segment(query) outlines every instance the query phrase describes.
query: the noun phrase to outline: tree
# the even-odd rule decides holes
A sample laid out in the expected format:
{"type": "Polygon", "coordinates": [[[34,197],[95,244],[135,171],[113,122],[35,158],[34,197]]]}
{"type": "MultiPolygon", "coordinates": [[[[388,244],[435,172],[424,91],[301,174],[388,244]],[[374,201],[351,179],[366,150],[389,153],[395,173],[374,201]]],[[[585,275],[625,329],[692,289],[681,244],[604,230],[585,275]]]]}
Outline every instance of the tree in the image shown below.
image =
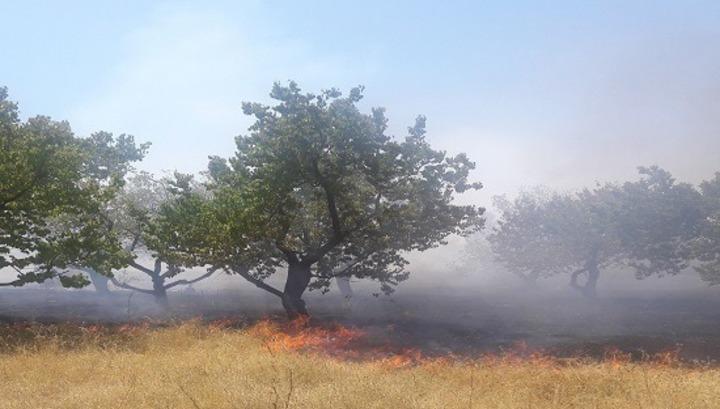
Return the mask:
{"type": "Polygon", "coordinates": [[[376,108],[369,114],[362,114],[355,104],[362,98],[362,88],[354,88],[345,98],[335,88],[316,94],[305,94],[292,82],[287,86],[275,84],[270,96],[279,102],[271,107],[253,103],[243,104],[244,113],[256,118],[247,135],[236,137],[237,152],[229,161],[214,156],[209,163],[209,187],[212,197],[196,219],[202,222],[183,230],[185,250],[209,264],[241,276],[257,286],[279,297],[290,318],[308,315],[302,296],[307,289],[326,290],[334,277],[353,277],[376,279],[386,294],[407,277],[405,251],[422,251],[442,244],[450,234],[468,234],[482,228],[482,208],[454,204],[455,194],[482,187],[479,183],[468,183],[468,175],[475,165],[463,154],[452,156],[432,149],[425,138],[425,118],[420,116],[403,141],[396,141],[386,135],[387,121],[383,109],[376,108]],[[282,291],[264,282],[282,266],[288,267],[285,285],[282,291]]]}
{"type": "MultiPolygon", "coordinates": [[[[500,219],[487,237],[491,249],[497,260],[506,266],[508,270],[529,284],[534,284],[538,279],[560,273],[567,273],[583,261],[567,248],[569,234],[581,228],[577,222],[564,223],[573,215],[578,215],[572,197],[537,188],[535,191],[523,192],[512,202],[502,196],[494,197],[494,205],[500,212],[500,219]]],[[[486,249],[479,245],[472,250],[472,255],[484,253],[486,249]]]]}
{"type": "Polygon", "coordinates": [[[133,162],[141,160],[148,146],[144,144],[137,146],[132,136],[122,135],[115,137],[110,133],[98,132],[87,138],[76,138],[67,122],[58,122],[42,116],[31,118],[24,122],[20,121],[16,103],[8,100],[7,88],[0,88],[0,268],[12,268],[17,274],[17,278],[0,286],[21,286],[30,282],[40,282],[58,275],[64,286],[82,286],[88,282],[80,275],[68,275],[68,267],[74,264],[91,265],[104,272],[118,261],[110,255],[119,253],[113,239],[99,233],[102,223],[99,210],[116,192],[122,185],[124,176],[133,162]],[[93,256],[102,253],[106,255],[103,259],[93,256]]]}
{"type": "Polygon", "coordinates": [[[698,194],[691,185],[676,182],[668,172],[656,167],[642,167],[638,169],[642,176],[640,180],[619,185],[606,184],[574,193],[555,193],[546,191],[524,193],[512,202],[502,199],[497,202],[502,214],[498,226],[489,237],[494,252],[499,260],[512,271],[525,279],[535,279],[563,273],[570,274],[570,284],[585,296],[594,297],[601,270],[612,265],[631,268],[639,279],[653,275],[676,274],[687,267],[688,252],[683,244],[694,232],[702,214],[698,194]]]}
{"type": "Polygon", "coordinates": [[[623,254],[628,266],[632,268],[639,279],[654,275],[675,275],[688,268],[693,255],[686,243],[696,236],[705,216],[702,197],[696,188],[690,184],[677,182],[670,173],[656,166],[638,168],[643,178],[637,182],[625,183],[622,187],[622,207],[617,220],[617,230],[622,246],[623,254]]]}
{"type": "Polygon", "coordinates": [[[186,266],[198,266],[189,258],[177,259],[173,248],[176,232],[184,229],[192,214],[185,217],[176,217],[187,203],[200,194],[193,187],[192,178],[186,175],[176,174],[174,180],[166,179],[158,180],[148,173],[140,172],[130,178],[124,189],[111,204],[107,210],[108,228],[124,247],[126,254],[126,264],[149,277],[152,284],[152,288],[142,288],[117,279],[114,275],[110,278],[116,286],[152,295],[160,306],[168,307],[167,290],[178,286],[192,284],[211,276],[216,270],[212,269],[192,279],[173,279],[184,271],[186,266]]]}
{"type": "Polygon", "coordinates": [[[702,279],[710,285],[716,285],[720,284],[720,172],[715,174],[714,178],[703,182],[700,186],[704,209],[704,216],[699,228],[696,236],[688,242],[690,250],[693,256],[700,263],[695,268],[700,274],[702,279]]]}

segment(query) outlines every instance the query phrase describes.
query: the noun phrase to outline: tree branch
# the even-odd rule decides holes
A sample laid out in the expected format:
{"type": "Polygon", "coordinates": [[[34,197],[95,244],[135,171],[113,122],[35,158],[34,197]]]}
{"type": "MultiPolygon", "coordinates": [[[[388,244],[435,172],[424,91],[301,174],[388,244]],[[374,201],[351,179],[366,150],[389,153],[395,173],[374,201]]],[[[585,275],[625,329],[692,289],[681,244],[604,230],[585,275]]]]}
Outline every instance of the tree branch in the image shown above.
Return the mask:
{"type": "Polygon", "coordinates": [[[317,179],[325,194],[328,211],[330,218],[333,234],[331,238],[316,251],[306,257],[303,261],[310,263],[316,262],[345,239],[346,233],[342,229],[342,225],[337,207],[335,195],[329,184],[324,176],[320,171],[317,158],[313,162],[313,171],[317,179]]]}
{"type": "Polygon", "coordinates": [[[160,277],[164,279],[172,277],[176,275],[180,272],[180,268],[174,265],[169,264],[167,269],[165,273],[161,274],[160,277]]]}
{"type": "Polygon", "coordinates": [[[129,262],[129,265],[138,270],[152,277],[154,275],[154,271],[148,268],[141,265],[134,261],[130,261],[132,262],[129,262]]]}
{"type": "Polygon", "coordinates": [[[334,248],[344,240],[344,235],[334,235],[316,251],[302,260],[311,264],[316,262],[326,254],[334,248]]]}
{"type": "MultiPolygon", "coordinates": [[[[133,235],[133,240],[128,248],[126,248],[126,251],[130,252],[134,251],[136,247],[139,242],[141,235],[140,233],[136,232],[131,232],[133,235]]],[[[129,229],[128,232],[130,232],[129,229]]]]}
{"type": "Polygon", "coordinates": [[[136,287],[133,286],[119,281],[114,277],[110,277],[111,282],[116,286],[122,288],[131,290],[146,294],[154,294],[154,291],[148,289],[144,289],[136,287]]]}
{"type": "Polygon", "coordinates": [[[225,271],[229,273],[234,273],[239,275],[257,287],[262,289],[281,298],[283,297],[283,292],[265,283],[261,280],[255,278],[250,275],[248,269],[243,267],[244,268],[234,269],[229,272],[228,268],[224,268],[225,271]]]}
{"type": "Polygon", "coordinates": [[[24,283],[21,279],[18,279],[10,282],[0,283],[0,287],[8,287],[13,286],[15,287],[20,286],[24,283]]]}
{"type": "Polygon", "coordinates": [[[326,178],[320,173],[318,162],[316,159],[313,163],[313,171],[325,193],[326,199],[334,236],[338,236],[342,235],[342,230],[334,193],[327,182],[326,178]]]}
{"type": "Polygon", "coordinates": [[[213,268],[214,269],[210,269],[204,274],[191,280],[186,280],[184,279],[173,282],[165,286],[165,289],[169,289],[176,286],[181,285],[189,285],[197,282],[209,277],[214,274],[217,269],[213,268]]]}
{"type": "Polygon", "coordinates": [[[365,260],[377,252],[373,251],[362,256],[357,258],[340,270],[341,271],[332,272],[329,274],[319,274],[315,275],[316,277],[329,278],[345,277],[349,277],[353,274],[349,274],[348,271],[359,263],[365,260]]]}

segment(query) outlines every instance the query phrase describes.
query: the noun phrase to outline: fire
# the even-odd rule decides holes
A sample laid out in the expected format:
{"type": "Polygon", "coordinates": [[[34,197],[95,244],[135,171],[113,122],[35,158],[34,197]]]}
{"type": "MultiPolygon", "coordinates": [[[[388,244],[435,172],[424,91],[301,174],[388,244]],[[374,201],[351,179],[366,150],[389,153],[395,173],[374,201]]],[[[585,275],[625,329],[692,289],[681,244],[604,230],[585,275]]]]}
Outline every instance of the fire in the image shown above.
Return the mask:
{"type": "Polygon", "coordinates": [[[268,349],[272,353],[279,351],[299,351],[319,353],[350,361],[371,361],[390,368],[399,368],[432,362],[444,362],[447,358],[433,358],[426,356],[417,348],[397,348],[388,343],[379,346],[369,341],[367,332],[356,328],[348,327],[335,323],[327,323],[322,325],[312,324],[308,319],[298,319],[285,324],[266,319],[257,323],[250,328],[250,333],[262,339],[268,349]]]}
{"type": "MultiPolygon", "coordinates": [[[[634,365],[666,367],[672,366],[700,365],[704,363],[682,361],[680,357],[681,349],[679,345],[655,352],[647,353],[640,350],[608,346],[599,351],[596,344],[577,349],[558,348],[542,349],[521,341],[499,350],[478,349],[459,355],[447,352],[435,353],[430,349],[407,343],[403,337],[396,335],[394,326],[370,327],[366,330],[331,322],[320,322],[303,319],[288,322],[279,320],[265,319],[250,325],[245,318],[228,318],[203,323],[202,319],[192,320],[188,323],[188,328],[205,328],[212,332],[242,329],[262,341],[269,352],[299,351],[330,356],[343,361],[370,362],[392,369],[431,365],[440,367],[449,365],[520,366],[530,365],[550,370],[581,364],[596,364],[618,370],[634,365]]],[[[50,338],[58,337],[72,341],[80,334],[99,343],[113,345],[116,339],[139,339],[144,334],[155,329],[155,325],[148,321],[107,326],[102,324],[42,326],[24,323],[13,323],[0,328],[0,339],[10,342],[14,339],[50,338]]]]}
{"type": "MultiPolygon", "coordinates": [[[[342,360],[373,362],[388,368],[402,368],[420,365],[450,365],[458,363],[465,363],[502,366],[507,365],[531,365],[552,370],[580,363],[597,362],[618,369],[637,361],[631,353],[614,346],[607,347],[599,360],[580,354],[562,358],[553,352],[529,346],[525,341],[515,343],[508,348],[492,353],[480,353],[470,356],[458,356],[448,353],[438,356],[428,354],[419,348],[400,346],[388,340],[379,339],[358,328],[348,327],[335,323],[314,323],[305,318],[287,322],[281,322],[269,319],[264,319],[249,327],[249,332],[263,341],[268,350],[272,353],[280,351],[300,351],[329,355],[342,360]]],[[[679,363],[679,347],[646,356],[640,360],[643,364],[668,366],[679,363]]],[[[213,323],[222,327],[230,323],[213,323]]]]}
{"type": "Polygon", "coordinates": [[[338,324],[331,324],[327,326],[319,326],[311,325],[308,319],[299,318],[283,325],[277,322],[266,319],[259,322],[250,328],[251,333],[261,338],[271,351],[304,350],[320,351],[332,354],[341,353],[349,344],[363,336],[364,332],[358,329],[345,327],[338,324]]]}

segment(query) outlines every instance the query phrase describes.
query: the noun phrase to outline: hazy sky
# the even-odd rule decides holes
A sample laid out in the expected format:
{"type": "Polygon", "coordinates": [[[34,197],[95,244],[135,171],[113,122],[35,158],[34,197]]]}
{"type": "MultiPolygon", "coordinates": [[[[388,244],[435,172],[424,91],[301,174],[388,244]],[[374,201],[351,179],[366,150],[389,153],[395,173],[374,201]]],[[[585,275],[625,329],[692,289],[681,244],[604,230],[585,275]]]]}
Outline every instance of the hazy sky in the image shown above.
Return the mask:
{"type": "Polygon", "coordinates": [[[695,181],[720,169],[720,1],[547,1],[397,2],[387,1],[281,1],[251,2],[49,1],[45,2],[1,0],[0,5],[0,83],[9,87],[12,98],[20,102],[23,115],[47,114],[57,119],[68,119],[81,136],[98,129],[134,134],[139,140],[154,143],[143,168],[152,171],[171,169],[196,172],[205,168],[207,155],[231,156],[234,148],[233,136],[244,132],[249,122],[241,113],[241,101],[266,101],[272,82],[294,79],[308,92],[334,86],[345,90],[360,83],[366,86],[365,106],[386,106],[394,135],[402,136],[417,114],[428,116],[429,138],[434,145],[452,152],[466,151],[477,163],[476,178],[487,186],[477,199],[539,183],[564,188],[632,176],[637,165],[659,164],[683,179],[695,181]]]}

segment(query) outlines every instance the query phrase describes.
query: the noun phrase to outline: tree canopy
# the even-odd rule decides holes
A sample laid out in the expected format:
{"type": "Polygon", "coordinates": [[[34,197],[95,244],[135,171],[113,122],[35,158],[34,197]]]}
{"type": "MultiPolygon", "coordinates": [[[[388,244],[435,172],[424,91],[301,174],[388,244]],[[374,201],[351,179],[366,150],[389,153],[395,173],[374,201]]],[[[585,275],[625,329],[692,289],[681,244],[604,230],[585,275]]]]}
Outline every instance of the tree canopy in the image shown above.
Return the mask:
{"type": "Polygon", "coordinates": [[[571,275],[571,285],[589,296],[593,296],[601,269],[613,265],[631,268],[639,279],[652,275],[676,274],[689,266],[690,254],[685,243],[693,237],[703,214],[698,193],[691,185],[676,182],[668,172],[657,167],[640,167],[640,180],[619,185],[608,183],[574,193],[558,193],[540,191],[522,194],[512,202],[500,198],[497,202],[502,214],[499,224],[489,238],[497,258],[516,274],[530,280],[557,274],[566,273],[571,275]],[[579,278],[584,275],[586,279],[585,284],[579,284],[579,278]]]}
{"type": "Polygon", "coordinates": [[[128,266],[149,277],[151,285],[136,285],[116,278],[117,268],[111,276],[112,281],[116,286],[152,295],[160,305],[167,306],[167,290],[180,285],[188,285],[209,277],[215,270],[211,270],[190,280],[184,279],[173,279],[185,271],[185,267],[197,267],[190,259],[175,257],[174,245],[176,233],[192,223],[185,217],[176,218],[172,217],[185,202],[199,193],[190,176],[175,173],[174,178],[157,179],[147,172],[138,172],[129,177],[124,187],[105,209],[108,235],[117,239],[117,245],[123,248],[123,254],[118,267],[128,266]]]}
{"type": "Polygon", "coordinates": [[[346,97],[334,89],[315,94],[304,93],[292,82],[287,86],[275,84],[270,96],[279,102],[273,107],[251,102],[243,105],[244,112],[256,118],[248,134],[236,138],[237,152],[230,160],[212,157],[209,166],[209,189],[213,197],[201,213],[204,227],[186,229],[188,251],[217,267],[242,275],[260,287],[280,297],[290,316],[307,314],[301,295],[307,289],[326,289],[335,276],[352,276],[377,280],[386,293],[408,276],[404,252],[427,249],[443,244],[447,235],[472,233],[482,226],[482,209],[471,205],[462,206],[454,203],[455,194],[482,187],[479,183],[468,183],[469,173],[475,166],[464,154],[453,156],[432,149],[426,139],[425,118],[419,116],[403,141],[397,141],[386,134],[387,122],[383,109],[376,108],[366,115],[356,107],[362,96],[362,88],[354,88],[346,97]],[[289,267],[284,290],[272,288],[263,281],[283,264],[289,267]]]}
{"type": "Polygon", "coordinates": [[[65,286],[77,286],[85,283],[79,276],[65,275],[70,264],[92,265],[105,271],[114,260],[106,255],[119,252],[114,240],[103,234],[104,221],[100,210],[114,195],[122,185],[124,176],[134,162],[143,158],[148,144],[136,145],[132,136],[122,135],[116,137],[106,132],[97,132],[86,138],[77,138],[66,121],[54,121],[44,116],[37,116],[24,121],[20,120],[17,104],[8,99],[7,88],[0,88],[0,268],[12,268],[17,274],[17,279],[0,285],[20,286],[29,282],[41,282],[58,274],[65,286]]]}

